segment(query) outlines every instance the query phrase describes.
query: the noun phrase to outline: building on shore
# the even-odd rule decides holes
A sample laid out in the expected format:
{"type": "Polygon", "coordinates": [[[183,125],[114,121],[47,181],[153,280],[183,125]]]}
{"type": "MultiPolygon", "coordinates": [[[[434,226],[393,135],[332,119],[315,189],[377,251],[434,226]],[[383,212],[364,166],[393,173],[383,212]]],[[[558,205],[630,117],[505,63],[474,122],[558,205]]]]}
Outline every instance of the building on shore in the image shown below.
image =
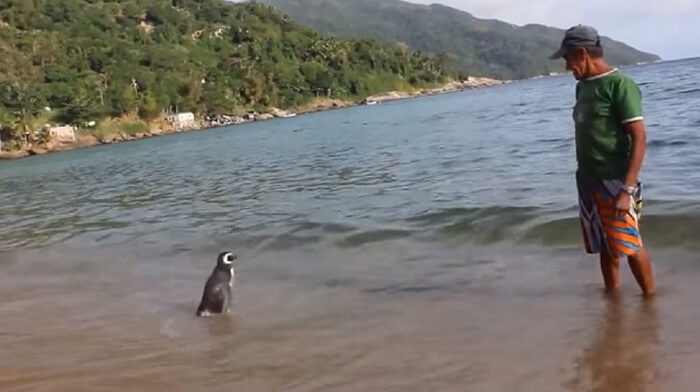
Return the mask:
{"type": "Polygon", "coordinates": [[[191,112],[181,112],[179,113],[175,113],[167,116],[166,120],[172,124],[176,129],[184,129],[191,128],[195,127],[195,115],[191,112]]]}
{"type": "Polygon", "coordinates": [[[74,126],[60,126],[58,127],[53,127],[49,128],[48,132],[50,139],[63,143],[71,143],[76,141],[76,134],[74,126]]]}

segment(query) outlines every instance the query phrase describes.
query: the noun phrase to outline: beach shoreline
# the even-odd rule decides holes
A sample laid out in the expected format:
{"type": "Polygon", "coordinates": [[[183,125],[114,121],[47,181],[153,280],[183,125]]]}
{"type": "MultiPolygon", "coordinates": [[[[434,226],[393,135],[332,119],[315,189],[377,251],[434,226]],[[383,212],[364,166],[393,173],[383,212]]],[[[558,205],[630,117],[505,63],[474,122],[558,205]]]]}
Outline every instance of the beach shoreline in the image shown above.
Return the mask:
{"type": "Polygon", "coordinates": [[[32,156],[91,147],[101,145],[114,144],[186,132],[201,131],[281,118],[290,118],[302,115],[345,108],[391,102],[396,101],[451,93],[480,88],[493,87],[511,82],[481,77],[470,77],[465,80],[451,81],[439,87],[408,92],[404,91],[391,91],[370,96],[358,101],[353,101],[328,98],[320,98],[312,101],[304,107],[293,110],[286,111],[275,108],[266,113],[250,113],[243,116],[225,116],[232,121],[222,123],[217,120],[198,118],[192,126],[180,128],[165,125],[164,120],[159,121],[157,125],[149,125],[148,131],[131,134],[122,132],[100,137],[90,134],[76,133],[75,142],[62,142],[51,141],[42,144],[30,145],[22,149],[7,151],[0,151],[0,160],[20,159],[32,156]]]}

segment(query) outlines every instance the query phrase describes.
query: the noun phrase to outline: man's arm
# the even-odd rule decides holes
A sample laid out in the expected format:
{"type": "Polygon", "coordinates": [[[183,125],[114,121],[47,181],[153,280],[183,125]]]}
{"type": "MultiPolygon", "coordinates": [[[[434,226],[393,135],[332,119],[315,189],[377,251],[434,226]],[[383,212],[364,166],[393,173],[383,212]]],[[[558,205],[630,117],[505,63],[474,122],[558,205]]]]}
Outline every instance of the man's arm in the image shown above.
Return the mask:
{"type": "MultiPolygon", "coordinates": [[[[624,180],[625,185],[631,187],[636,187],[646,150],[646,132],[643,120],[635,120],[624,124],[625,129],[629,132],[632,140],[631,150],[628,170],[624,180]]],[[[617,217],[623,217],[629,210],[632,204],[632,196],[626,192],[620,191],[615,198],[615,205],[617,212],[617,217]]]]}
{"type": "Polygon", "coordinates": [[[628,170],[624,180],[626,186],[633,187],[637,186],[638,176],[641,170],[646,151],[646,132],[644,122],[642,119],[624,124],[625,128],[630,135],[632,143],[628,170]]]}

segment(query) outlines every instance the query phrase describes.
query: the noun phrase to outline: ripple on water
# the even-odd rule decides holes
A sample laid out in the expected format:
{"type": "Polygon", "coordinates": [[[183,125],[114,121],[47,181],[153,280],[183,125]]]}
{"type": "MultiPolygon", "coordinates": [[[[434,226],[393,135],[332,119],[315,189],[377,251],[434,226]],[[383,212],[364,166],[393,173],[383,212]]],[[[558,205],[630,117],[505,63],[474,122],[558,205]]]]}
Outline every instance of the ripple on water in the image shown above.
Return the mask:
{"type": "Polygon", "coordinates": [[[370,230],[350,235],[336,242],[339,247],[359,247],[368,244],[390,240],[405,238],[410,237],[414,232],[407,230],[386,229],[382,230],[370,230]]]}
{"type": "Polygon", "coordinates": [[[0,348],[0,384],[11,390],[122,390],[133,384],[149,390],[295,390],[542,390],[561,389],[638,391],[646,388],[675,391],[694,390],[700,347],[697,337],[699,272],[697,252],[699,176],[695,174],[699,158],[691,149],[696,136],[700,60],[631,68],[645,89],[645,108],[655,127],[643,175],[648,191],[641,231],[653,252],[660,290],[658,310],[647,309],[657,301],[640,301],[633,277],[625,271],[620,301],[604,301],[594,257],[583,255],[577,219],[571,110],[574,82],[570,76],[515,83],[502,87],[251,124],[0,163],[0,348]],[[239,256],[233,316],[201,321],[193,313],[219,250],[234,249],[239,256]]]}

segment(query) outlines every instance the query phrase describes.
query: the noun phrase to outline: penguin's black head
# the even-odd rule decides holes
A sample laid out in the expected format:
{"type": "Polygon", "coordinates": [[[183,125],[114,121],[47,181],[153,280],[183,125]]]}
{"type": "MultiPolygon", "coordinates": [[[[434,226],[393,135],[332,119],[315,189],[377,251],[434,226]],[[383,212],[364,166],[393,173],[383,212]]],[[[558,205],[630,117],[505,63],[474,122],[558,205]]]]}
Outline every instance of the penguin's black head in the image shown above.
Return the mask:
{"type": "Polygon", "coordinates": [[[220,253],[217,259],[217,266],[218,268],[229,269],[233,267],[233,263],[237,258],[238,257],[231,252],[227,251],[225,252],[220,253]]]}

